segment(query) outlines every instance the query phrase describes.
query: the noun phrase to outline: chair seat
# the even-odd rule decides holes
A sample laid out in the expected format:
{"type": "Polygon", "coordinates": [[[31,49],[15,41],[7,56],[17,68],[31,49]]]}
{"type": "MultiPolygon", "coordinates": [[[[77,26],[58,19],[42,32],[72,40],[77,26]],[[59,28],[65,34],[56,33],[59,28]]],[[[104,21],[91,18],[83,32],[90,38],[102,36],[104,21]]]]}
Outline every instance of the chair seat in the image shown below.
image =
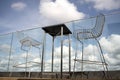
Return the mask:
{"type": "Polygon", "coordinates": [[[91,30],[89,29],[77,29],[79,30],[75,30],[74,33],[75,37],[79,40],[86,39],[94,38],[94,37],[91,30]]]}
{"type": "Polygon", "coordinates": [[[43,44],[39,42],[30,37],[26,37],[24,38],[21,40],[20,39],[20,43],[24,46],[28,47],[33,46],[37,47],[38,46],[41,44],[43,44]]]}

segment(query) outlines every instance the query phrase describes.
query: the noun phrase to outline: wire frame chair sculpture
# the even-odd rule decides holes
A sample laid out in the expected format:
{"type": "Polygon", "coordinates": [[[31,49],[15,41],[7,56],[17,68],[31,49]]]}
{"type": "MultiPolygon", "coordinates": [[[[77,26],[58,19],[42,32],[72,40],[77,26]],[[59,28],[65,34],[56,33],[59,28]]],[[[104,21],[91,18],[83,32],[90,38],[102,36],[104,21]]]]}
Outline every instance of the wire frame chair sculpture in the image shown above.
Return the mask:
{"type": "MultiPolygon", "coordinates": [[[[21,46],[21,50],[25,51],[26,53],[26,61],[25,65],[26,63],[25,67],[26,73],[27,71],[28,65],[26,64],[31,63],[35,63],[39,64],[40,67],[41,63],[41,62],[32,62],[34,61],[30,62],[28,60],[28,52],[29,50],[24,49],[24,46],[29,47],[29,49],[32,47],[34,47],[38,49],[40,52],[40,47],[38,46],[42,45],[42,43],[37,41],[37,40],[34,39],[28,36],[28,37],[23,38],[25,39],[20,40],[21,46]]],[[[41,61],[41,54],[39,52],[40,57],[40,61],[41,61]]],[[[30,78],[30,73],[29,76],[30,78]]]]}
{"type": "MultiPolygon", "coordinates": [[[[39,53],[38,52],[40,60],[41,61],[41,49],[40,46],[42,46],[42,42],[40,42],[27,35],[26,35],[23,33],[22,32],[17,32],[17,35],[19,39],[19,41],[21,45],[21,50],[24,51],[27,53],[25,54],[25,62],[22,63],[20,63],[13,66],[14,68],[24,68],[25,69],[25,77],[27,77],[27,72],[28,70],[26,69],[37,66],[40,67],[41,64],[41,62],[36,62],[31,60],[30,61],[28,61],[28,58],[29,58],[29,51],[30,51],[30,49],[33,47],[39,50],[39,53]],[[33,65],[30,65],[30,64],[33,64],[33,65]],[[24,65],[23,67],[22,65],[24,65]],[[28,47],[26,48],[26,47],[28,47]],[[34,66],[34,65],[36,65],[34,66]],[[22,67],[21,67],[22,66],[22,67]]],[[[32,77],[30,76],[31,75],[31,72],[29,70],[28,77],[32,77]]]]}
{"type": "MultiPolygon", "coordinates": [[[[81,60],[76,58],[76,57],[75,55],[74,63],[74,67],[73,71],[74,73],[76,61],[81,63],[81,70],[83,73],[83,64],[85,63],[92,64],[103,65],[104,72],[106,80],[108,77],[106,71],[107,73],[108,69],[107,64],[105,60],[101,46],[98,40],[96,39],[101,36],[103,29],[105,21],[105,16],[103,14],[99,14],[96,18],[96,22],[94,27],[90,29],[78,29],[73,31],[73,34],[75,38],[79,41],[80,41],[80,42],[82,45],[82,55],[81,60]],[[84,50],[83,52],[84,48],[84,45],[82,40],[87,40],[88,39],[95,39],[98,44],[100,51],[100,57],[101,61],[96,61],[84,60],[83,58],[84,52],[83,54],[84,50]]],[[[83,75],[82,73],[81,75],[83,75]]]]}

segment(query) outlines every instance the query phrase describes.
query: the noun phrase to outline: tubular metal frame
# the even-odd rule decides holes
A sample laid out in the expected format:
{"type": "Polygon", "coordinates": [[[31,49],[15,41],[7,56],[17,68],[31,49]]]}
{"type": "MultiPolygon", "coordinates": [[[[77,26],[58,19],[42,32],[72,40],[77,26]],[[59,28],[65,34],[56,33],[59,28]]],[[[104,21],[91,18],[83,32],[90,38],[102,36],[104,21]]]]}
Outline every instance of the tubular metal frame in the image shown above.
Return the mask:
{"type": "MultiPolygon", "coordinates": [[[[40,61],[42,61],[41,58],[41,52],[40,54],[41,50],[40,52],[40,47],[37,46],[39,46],[43,43],[41,43],[29,37],[27,37],[24,39],[22,40],[24,41],[20,40],[21,46],[21,50],[25,51],[26,53],[25,59],[25,63],[21,63],[26,65],[25,66],[24,69],[25,67],[25,77],[27,77],[27,68],[29,68],[27,64],[32,62],[33,63],[40,64],[43,65],[41,63],[43,62],[38,63],[40,62],[33,62],[33,61],[28,62],[28,53],[31,47],[34,47],[38,49],[39,51],[39,53],[40,61]],[[24,46],[29,47],[29,49],[24,49],[24,46]],[[29,42],[29,44],[27,46],[26,43],[29,42]],[[27,40],[27,38],[28,38],[28,39],[27,40]],[[29,39],[30,39],[30,40],[29,41],[29,39]],[[33,41],[33,42],[32,43],[32,41],[33,41]]],[[[14,67],[20,67],[18,66],[22,64],[18,64],[13,66],[14,67]]],[[[30,71],[28,77],[30,77],[30,73],[31,75],[30,71]]],[[[40,69],[40,65],[39,66],[40,69]]]]}
{"type": "MultiPolygon", "coordinates": [[[[103,65],[103,67],[105,75],[105,79],[109,79],[109,77],[107,75],[106,71],[108,71],[107,63],[106,63],[102,49],[100,44],[98,40],[97,39],[97,37],[101,36],[103,29],[105,20],[105,16],[102,14],[98,15],[96,18],[96,22],[95,27],[94,27],[90,29],[79,29],[74,31],[74,36],[82,45],[82,59],[81,57],[82,60],[76,58],[77,56],[77,51],[75,54],[74,65],[73,72],[73,76],[74,74],[76,61],[81,63],[81,70],[83,73],[83,63],[93,64],[102,65],[103,65]],[[84,44],[82,40],[87,40],[88,39],[95,39],[95,41],[97,41],[99,47],[100,51],[100,57],[101,61],[96,61],[84,60],[83,57],[84,53],[83,55],[84,51],[83,52],[84,47],[84,44]]],[[[82,80],[83,78],[83,74],[81,74],[82,80]]]]}

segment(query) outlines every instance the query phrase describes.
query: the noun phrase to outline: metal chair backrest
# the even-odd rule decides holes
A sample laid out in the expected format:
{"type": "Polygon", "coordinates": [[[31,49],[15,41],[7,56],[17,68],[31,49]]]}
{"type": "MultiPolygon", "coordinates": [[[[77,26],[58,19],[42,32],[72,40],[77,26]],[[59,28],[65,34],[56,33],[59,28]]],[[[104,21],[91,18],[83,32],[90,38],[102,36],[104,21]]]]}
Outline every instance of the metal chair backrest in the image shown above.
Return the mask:
{"type": "Polygon", "coordinates": [[[103,14],[99,14],[96,18],[95,26],[93,28],[83,29],[78,29],[73,32],[74,37],[78,40],[87,39],[93,38],[97,38],[97,37],[101,36],[103,29],[105,21],[105,16],[103,14]]]}
{"type": "Polygon", "coordinates": [[[105,16],[103,14],[99,14],[96,18],[96,22],[95,27],[92,28],[92,33],[94,37],[98,37],[101,36],[103,29],[105,21],[105,16]]]}

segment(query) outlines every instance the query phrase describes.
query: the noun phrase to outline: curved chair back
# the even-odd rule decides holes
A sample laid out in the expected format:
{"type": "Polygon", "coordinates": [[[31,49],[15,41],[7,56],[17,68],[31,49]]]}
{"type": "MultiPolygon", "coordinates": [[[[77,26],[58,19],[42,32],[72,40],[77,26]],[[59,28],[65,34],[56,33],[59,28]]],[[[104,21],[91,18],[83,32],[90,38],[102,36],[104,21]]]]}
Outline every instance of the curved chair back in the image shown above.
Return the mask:
{"type": "Polygon", "coordinates": [[[103,14],[99,14],[96,18],[96,22],[95,26],[92,30],[92,33],[94,37],[98,37],[101,36],[103,29],[105,21],[105,16],[103,14]]]}
{"type": "Polygon", "coordinates": [[[78,29],[73,32],[74,37],[79,40],[84,39],[96,38],[100,36],[101,36],[103,29],[105,21],[105,16],[103,14],[99,14],[96,18],[96,22],[94,27],[89,29],[78,29]]]}

